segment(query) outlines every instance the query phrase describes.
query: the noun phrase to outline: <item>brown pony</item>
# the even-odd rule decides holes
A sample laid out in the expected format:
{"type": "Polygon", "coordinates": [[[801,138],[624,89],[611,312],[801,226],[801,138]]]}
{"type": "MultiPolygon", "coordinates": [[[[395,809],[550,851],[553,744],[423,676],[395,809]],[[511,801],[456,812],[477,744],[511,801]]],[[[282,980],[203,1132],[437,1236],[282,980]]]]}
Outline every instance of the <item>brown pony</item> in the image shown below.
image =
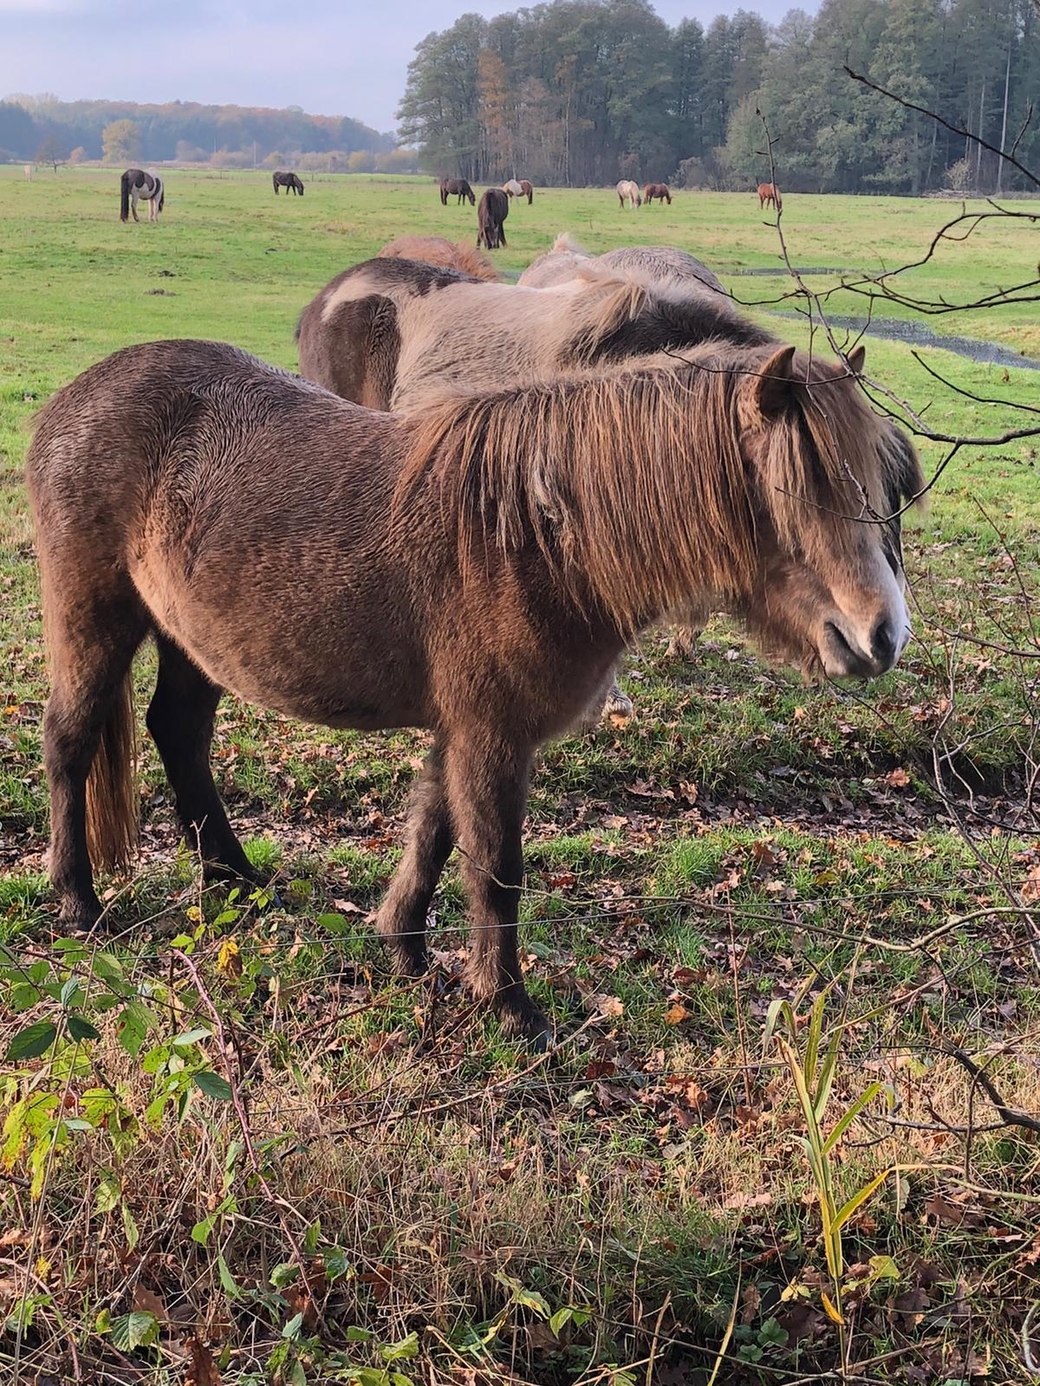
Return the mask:
{"type": "Polygon", "coordinates": [[[488,250],[506,248],[507,242],[504,230],[504,222],[508,215],[509,207],[509,198],[503,190],[495,188],[486,189],[482,196],[478,209],[478,226],[477,247],[483,246],[488,250]]]}
{"type": "Polygon", "coordinates": [[[499,276],[493,265],[481,251],[461,243],[455,244],[442,237],[406,235],[391,240],[377,252],[377,258],[395,258],[411,260],[457,270],[471,278],[488,282],[499,282],[499,276]]]}
{"type": "Polygon", "coordinates": [[[772,183],[763,183],[758,186],[757,191],[760,201],[760,210],[770,203],[778,213],[782,210],[782,199],[779,187],[772,183]]]}
{"type": "Polygon", "coordinates": [[[521,191],[521,195],[526,196],[529,205],[533,203],[533,185],[528,179],[521,179],[519,182],[521,191]]]}
{"type": "Polygon", "coordinates": [[[126,348],[86,371],[45,405],[27,460],[52,681],[44,718],[44,756],[51,799],[51,874],[63,928],[91,929],[103,916],[92,873],[127,862],[135,841],[138,801],[133,766],[132,659],[149,633],[158,645],[158,678],[147,716],[189,841],[198,841],[207,874],[257,879],[221,806],[208,761],[217,705],[224,690],[292,717],[338,728],[429,727],[435,739],[414,798],[405,852],[377,921],[402,973],[424,971],[426,913],[448,854],[458,840],[472,926],[467,976],[472,995],[493,1005],[507,1033],[543,1038],[547,1021],[524,989],[516,945],[527,784],[534,748],[567,727],[635,633],[691,595],[727,602],[774,653],[832,677],[869,677],[893,666],[909,635],[901,586],[897,520],[859,522],[891,513],[921,482],[848,375],[786,348],[734,349],[715,343],[675,358],[446,402],[412,421],[360,409],[222,343],[166,341],[126,348]]]}
{"type": "Polygon", "coordinates": [[[441,204],[446,205],[450,195],[457,195],[457,205],[461,205],[467,199],[471,205],[475,205],[476,201],[475,195],[468,181],[462,178],[445,178],[440,180],[439,189],[441,204]]]}
{"type": "Polygon", "coordinates": [[[652,205],[655,198],[661,201],[665,201],[670,205],[672,201],[670,191],[667,185],[663,183],[652,183],[646,185],[642,196],[647,206],[652,205]]]}

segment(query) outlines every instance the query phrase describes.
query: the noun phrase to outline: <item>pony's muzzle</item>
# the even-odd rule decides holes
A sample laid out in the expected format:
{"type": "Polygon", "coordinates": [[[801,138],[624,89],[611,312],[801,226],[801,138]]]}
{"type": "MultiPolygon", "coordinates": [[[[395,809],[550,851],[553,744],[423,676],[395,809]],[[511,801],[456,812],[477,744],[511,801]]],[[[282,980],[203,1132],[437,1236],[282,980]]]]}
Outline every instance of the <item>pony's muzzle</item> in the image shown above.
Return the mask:
{"type": "Polygon", "coordinates": [[[869,635],[869,648],[865,649],[853,634],[832,619],[824,624],[820,653],[825,672],[829,677],[869,679],[888,671],[894,666],[908,641],[910,632],[907,624],[900,628],[890,615],[886,614],[877,621],[869,635]]]}

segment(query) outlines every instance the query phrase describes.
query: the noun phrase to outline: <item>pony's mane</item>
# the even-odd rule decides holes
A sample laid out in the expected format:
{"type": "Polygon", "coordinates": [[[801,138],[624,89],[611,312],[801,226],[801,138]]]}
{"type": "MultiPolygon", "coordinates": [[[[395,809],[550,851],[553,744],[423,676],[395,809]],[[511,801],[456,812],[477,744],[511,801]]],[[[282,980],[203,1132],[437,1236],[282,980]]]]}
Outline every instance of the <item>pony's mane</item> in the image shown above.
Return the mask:
{"type": "Polygon", "coordinates": [[[568,252],[575,255],[589,256],[589,254],[570,232],[562,232],[557,235],[549,253],[558,252],[568,252]]]}
{"type": "Polygon", "coordinates": [[[749,426],[749,381],[775,354],[775,346],[750,351],[712,343],[685,353],[684,359],[667,358],[440,403],[409,424],[410,445],[393,504],[400,523],[414,504],[437,506],[456,543],[463,572],[475,572],[492,545],[507,556],[534,542],[554,575],[584,609],[604,611],[630,632],[696,594],[710,593],[739,604],[752,593],[758,524],[768,517],[783,547],[819,564],[852,542],[856,516],[888,502],[887,455],[883,428],[851,381],[798,356],[790,406],[773,419],[753,467],[739,447],[740,432],[749,426]]]}

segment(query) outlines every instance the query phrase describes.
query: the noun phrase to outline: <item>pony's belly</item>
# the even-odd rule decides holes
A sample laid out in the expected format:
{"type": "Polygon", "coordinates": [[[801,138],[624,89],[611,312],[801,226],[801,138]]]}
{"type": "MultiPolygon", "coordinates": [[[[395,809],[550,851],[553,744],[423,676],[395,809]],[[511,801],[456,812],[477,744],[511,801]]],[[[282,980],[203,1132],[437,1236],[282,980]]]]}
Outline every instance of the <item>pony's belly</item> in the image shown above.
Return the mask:
{"type": "Polygon", "coordinates": [[[307,602],[307,586],[277,590],[242,575],[234,585],[226,584],[223,602],[154,581],[154,575],[142,570],[132,576],[153,617],[214,683],[242,699],[293,718],[331,727],[371,730],[427,725],[427,702],[422,671],[425,663],[391,610],[381,610],[377,602],[335,600],[333,593],[323,602],[307,602]]]}

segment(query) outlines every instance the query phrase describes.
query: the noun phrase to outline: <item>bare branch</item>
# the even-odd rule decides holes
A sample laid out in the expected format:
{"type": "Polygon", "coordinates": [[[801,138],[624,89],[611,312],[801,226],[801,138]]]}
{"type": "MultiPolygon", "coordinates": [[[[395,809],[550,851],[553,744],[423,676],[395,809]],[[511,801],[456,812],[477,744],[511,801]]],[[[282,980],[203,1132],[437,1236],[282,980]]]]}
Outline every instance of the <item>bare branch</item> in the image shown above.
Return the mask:
{"type": "Polygon", "coordinates": [[[965,1068],[976,1084],[983,1089],[1005,1124],[1019,1127],[1036,1132],[1040,1132],[1040,1120],[1016,1109],[1007,1107],[994,1084],[984,1069],[960,1048],[953,1045],[947,1045],[946,1052],[965,1068]]]}

